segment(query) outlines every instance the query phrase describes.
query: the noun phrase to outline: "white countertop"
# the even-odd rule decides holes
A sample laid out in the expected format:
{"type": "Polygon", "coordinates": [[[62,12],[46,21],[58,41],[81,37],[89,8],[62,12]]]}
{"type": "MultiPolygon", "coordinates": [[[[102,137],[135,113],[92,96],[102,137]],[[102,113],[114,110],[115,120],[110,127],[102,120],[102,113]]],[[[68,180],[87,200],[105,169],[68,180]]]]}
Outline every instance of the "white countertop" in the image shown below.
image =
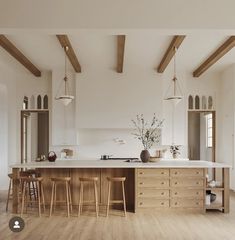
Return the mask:
{"type": "Polygon", "coordinates": [[[21,164],[21,163],[10,165],[10,168],[230,168],[231,166],[227,164],[221,163],[215,163],[206,161],[198,160],[191,161],[185,160],[178,161],[176,160],[169,161],[160,161],[155,163],[153,162],[144,163],[140,162],[126,162],[123,160],[74,160],[66,161],[68,160],[63,160],[52,162],[45,161],[41,162],[33,162],[21,164]]]}

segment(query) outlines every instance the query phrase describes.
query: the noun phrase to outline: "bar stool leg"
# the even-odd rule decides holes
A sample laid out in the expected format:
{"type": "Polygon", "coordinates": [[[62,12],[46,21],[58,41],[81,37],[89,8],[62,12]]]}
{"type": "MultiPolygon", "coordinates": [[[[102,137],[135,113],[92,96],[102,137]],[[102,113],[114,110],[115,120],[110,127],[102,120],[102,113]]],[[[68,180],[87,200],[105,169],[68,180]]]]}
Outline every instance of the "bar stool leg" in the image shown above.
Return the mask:
{"type": "Polygon", "coordinates": [[[110,198],[111,187],[111,183],[109,180],[108,185],[108,195],[107,204],[107,208],[106,217],[108,217],[109,212],[110,198]]]}
{"type": "Polygon", "coordinates": [[[70,210],[72,213],[72,203],[71,190],[71,184],[69,182],[69,194],[70,206],[70,210]]]}
{"type": "Polygon", "coordinates": [[[8,206],[11,192],[12,179],[10,179],[9,183],[8,194],[6,206],[6,213],[8,210],[8,206]]]}
{"type": "Polygon", "coordinates": [[[39,217],[41,217],[41,202],[40,193],[40,189],[39,182],[36,182],[37,197],[38,201],[38,209],[39,217]]]}
{"type": "Polygon", "coordinates": [[[45,213],[45,205],[44,192],[43,185],[44,184],[40,183],[40,190],[42,198],[43,208],[45,213]]]}
{"type": "Polygon", "coordinates": [[[55,211],[56,203],[57,199],[56,201],[57,195],[57,184],[55,181],[54,190],[54,201],[53,205],[54,203],[53,211],[55,211]]]}
{"type": "Polygon", "coordinates": [[[24,208],[25,196],[26,186],[26,182],[24,182],[22,183],[23,187],[22,201],[21,208],[21,217],[23,214],[24,208]]]}
{"type": "Polygon", "coordinates": [[[94,182],[94,186],[95,200],[95,205],[96,213],[96,217],[98,217],[98,211],[99,213],[98,204],[98,199],[97,186],[96,182],[94,182]]]}
{"type": "Polygon", "coordinates": [[[68,182],[65,183],[66,191],[66,196],[67,210],[67,216],[70,217],[70,206],[69,193],[68,186],[68,182]]]}
{"type": "Polygon", "coordinates": [[[83,197],[83,184],[81,181],[80,185],[80,189],[79,204],[78,215],[79,217],[82,211],[82,207],[83,197]]]}
{"type": "Polygon", "coordinates": [[[122,182],[122,187],[123,199],[124,211],[124,215],[126,218],[126,206],[125,193],[124,182],[122,182]]]}
{"type": "Polygon", "coordinates": [[[54,192],[55,184],[53,181],[52,186],[52,192],[51,197],[50,210],[49,217],[51,217],[53,205],[54,199],[54,192]]]}

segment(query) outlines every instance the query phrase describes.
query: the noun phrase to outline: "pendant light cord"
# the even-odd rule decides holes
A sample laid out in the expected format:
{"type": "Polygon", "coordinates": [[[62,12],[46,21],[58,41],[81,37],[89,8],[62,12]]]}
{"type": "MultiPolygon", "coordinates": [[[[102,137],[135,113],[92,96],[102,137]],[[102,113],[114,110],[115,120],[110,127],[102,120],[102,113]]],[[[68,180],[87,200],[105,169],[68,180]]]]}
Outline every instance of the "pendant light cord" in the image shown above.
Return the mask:
{"type": "Polygon", "coordinates": [[[67,82],[67,57],[66,52],[68,51],[68,47],[66,46],[64,47],[65,57],[65,70],[64,68],[65,72],[65,76],[64,78],[65,84],[65,95],[68,95],[67,82]]]}

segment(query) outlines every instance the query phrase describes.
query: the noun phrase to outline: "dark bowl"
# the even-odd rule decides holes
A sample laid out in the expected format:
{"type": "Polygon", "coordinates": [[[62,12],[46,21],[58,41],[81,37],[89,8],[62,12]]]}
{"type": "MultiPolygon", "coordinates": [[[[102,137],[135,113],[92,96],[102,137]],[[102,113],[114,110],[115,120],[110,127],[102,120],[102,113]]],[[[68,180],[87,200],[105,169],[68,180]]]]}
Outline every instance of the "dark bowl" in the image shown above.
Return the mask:
{"type": "Polygon", "coordinates": [[[210,202],[214,202],[216,199],[216,194],[212,193],[210,195],[210,202]]]}

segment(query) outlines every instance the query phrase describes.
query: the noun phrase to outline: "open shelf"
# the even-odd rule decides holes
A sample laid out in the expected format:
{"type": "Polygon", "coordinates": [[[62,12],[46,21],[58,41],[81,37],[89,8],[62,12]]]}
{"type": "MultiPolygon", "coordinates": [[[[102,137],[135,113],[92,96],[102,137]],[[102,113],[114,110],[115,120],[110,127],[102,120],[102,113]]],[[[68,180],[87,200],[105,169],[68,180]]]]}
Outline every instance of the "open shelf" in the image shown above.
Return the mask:
{"type": "Polygon", "coordinates": [[[207,187],[206,190],[217,191],[222,191],[225,189],[222,187],[207,187]]]}

